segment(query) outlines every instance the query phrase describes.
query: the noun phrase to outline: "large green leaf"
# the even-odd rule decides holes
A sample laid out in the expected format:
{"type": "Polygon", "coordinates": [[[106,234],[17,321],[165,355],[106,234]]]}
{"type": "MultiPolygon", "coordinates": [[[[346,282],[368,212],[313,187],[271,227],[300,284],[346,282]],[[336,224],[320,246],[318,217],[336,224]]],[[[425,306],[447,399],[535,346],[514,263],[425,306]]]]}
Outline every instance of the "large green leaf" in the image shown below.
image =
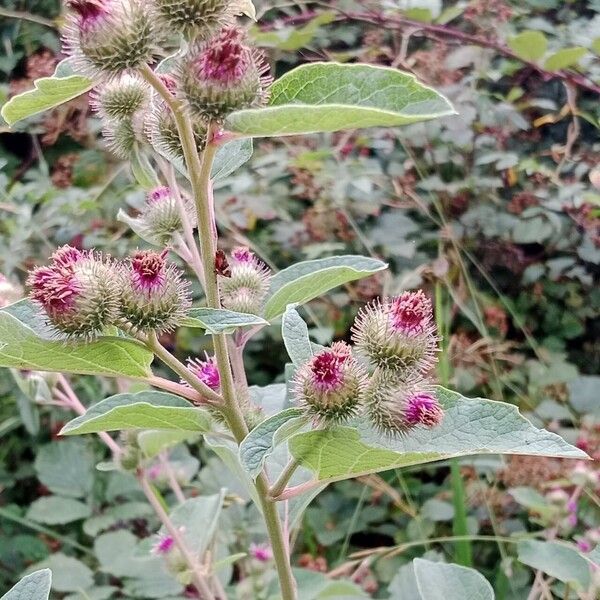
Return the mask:
{"type": "Polygon", "coordinates": [[[30,574],[23,578],[5,594],[1,598],[0,600],[48,600],[52,581],[52,574],[50,569],[41,569],[30,574]]]}
{"type": "Polygon", "coordinates": [[[94,482],[94,469],[95,457],[89,445],[83,440],[76,439],[50,443],[40,447],[35,460],[35,469],[39,479],[49,490],[58,495],[79,498],[87,498],[92,490],[94,482]]]}
{"type": "Polygon", "coordinates": [[[576,65],[583,56],[588,52],[586,48],[582,47],[569,47],[558,51],[547,58],[544,64],[544,68],[551,71],[555,71],[568,68],[576,65]]]}
{"type": "Polygon", "coordinates": [[[317,430],[298,434],[289,440],[290,451],[300,464],[313,471],[319,481],[339,480],[404,466],[426,463],[458,456],[481,454],[516,454],[563,457],[568,458],[588,458],[584,452],[566,442],[556,434],[535,428],[528,420],[521,416],[515,406],[479,398],[469,399],[455,392],[438,387],[437,394],[446,414],[440,426],[430,430],[419,428],[402,437],[388,437],[375,430],[366,421],[358,421],[354,427],[345,426],[321,431],[317,430]]]}
{"type": "Polygon", "coordinates": [[[525,540],[518,543],[518,560],[536,570],[540,570],[558,580],[575,587],[580,590],[586,590],[590,584],[590,563],[576,550],[563,543],[547,541],[531,540],[525,540]]]}
{"type": "Polygon", "coordinates": [[[72,498],[57,496],[53,495],[40,497],[30,505],[27,514],[27,518],[37,522],[52,525],[64,524],[79,520],[84,519],[90,516],[91,510],[89,506],[72,498]]]}
{"type": "Polygon", "coordinates": [[[251,477],[256,478],[262,469],[265,461],[277,445],[284,441],[306,424],[306,418],[304,418],[304,411],[299,408],[293,407],[284,410],[268,418],[252,430],[241,443],[239,449],[240,462],[251,477]]]}
{"type": "Polygon", "coordinates": [[[494,593],[492,587],[485,577],[473,569],[458,565],[441,563],[417,558],[413,563],[417,586],[420,596],[420,600],[494,600],[494,593]]]}
{"type": "Polygon", "coordinates": [[[418,82],[414,76],[394,69],[361,64],[322,63],[317,62],[300,66],[287,73],[273,84],[269,104],[266,108],[242,110],[232,113],[225,122],[229,130],[245,135],[258,137],[291,135],[379,126],[389,127],[408,124],[454,114],[454,110],[447,99],[434,90],[418,82]]]}
{"type": "Polygon", "coordinates": [[[191,432],[206,432],[210,430],[211,420],[210,416],[206,411],[192,406],[182,398],[163,392],[150,390],[132,394],[128,393],[120,394],[110,397],[90,407],[85,414],[72,420],[63,427],[60,435],[71,435],[130,429],[152,429],[173,430],[191,432]]]}
{"type": "Polygon", "coordinates": [[[133,378],[145,378],[151,375],[150,367],[154,355],[140,343],[134,340],[115,337],[102,337],[90,342],[81,342],[47,339],[47,328],[38,335],[26,325],[6,311],[0,311],[0,367],[11,367],[21,369],[115,376],[125,376],[133,378]]]}
{"type": "Polygon", "coordinates": [[[269,296],[264,311],[264,315],[267,320],[271,320],[284,313],[288,304],[303,304],[338,286],[373,274],[387,268],[387,264],[375,259],[351,255],[347,255],[301,262],[279,272],[272,278],[269,296]]]}
{"type": "Polygon", "coordinates": [[[34,81],[34,89],[27,91],[12,98],[2,107],[0,114],[11,127],[16,122],[47,110],[69,101],[90,90],[93,86],[93,81],[86,77],[74,74],[67,59],[58,65],[55,74],[51,77],[45,77],[34,81]]]}
{"type": "Polygon", "coordinates": [[[264,325],[269,324],[264,319],[253,314],[237,312],[224,309],[202,308],[195,308],[190,310],[182,325],[189,327],[198,327],[204,329],[209,333],[213,334],[226,333],[232,333],[237,328],[249,326],[264,325]]]}
{"type": "Polygon", "coordinates": [[[89,567],[80,561],[74,558],[59,552],[51,555],[45,560],[31,567],[32,570],[43,568],[47,568],[51,570],[52,574],[52,589],[58,592],[72,592],[84,590],[90,587],[93,583],[93,573],[89,567]]]}

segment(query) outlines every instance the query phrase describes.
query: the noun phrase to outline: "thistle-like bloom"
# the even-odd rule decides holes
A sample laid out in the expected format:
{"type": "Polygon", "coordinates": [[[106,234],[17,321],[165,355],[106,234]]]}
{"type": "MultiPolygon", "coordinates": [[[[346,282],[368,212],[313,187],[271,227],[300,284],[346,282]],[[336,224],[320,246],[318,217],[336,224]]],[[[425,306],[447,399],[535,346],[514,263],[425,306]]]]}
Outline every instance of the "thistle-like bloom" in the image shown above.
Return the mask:
{"type": "MultiPolygon", "coordinates": [[[[187,363],[188,370],[203,383],[213,390],[218,391],[220,387],[220,374],[214,357],[210,357],[206,354],[206,359],[188,358],[187,363]]],[[[183,385],[187,385],[185,381],[182,380],[183,385]]]]}
{"type": "Polygon", "coordinates": [[[173,549],[175,545],[175,541],[173,537],[167,533],[163,535],[158,535],[158,538],[151,548],[151,553],[159,556],[168,554],[173,549]]]}
{"type": "MultiPolygon", "coordinates": [[[[171,159],[183,159],[183,153],[177,125],[172,112],[163,99],[155,94],[151,111],[147,120],[147,135],[151,143],[158,152],[171,159]]],[[[200,153],[205,145],[207,137],[207,126],[203,119],[193,119],[192,125],[197,149],[200,153]]],[[[175,78],[167,74],[162,74],[158,77],[172,95],[176,95],[178,85],[175,78]]]]}
{"type": "Polygon", "coordinates": [[[237,247],[230,253],[229,263],[230,277],[224,276],[220,278],[221,286],[222,303],[225,308],[239,312],[257,314],[261,311],[263,301],[269,289],[271,271],[246,247],[237,247]]]}
{"type": "Polygon", "coordinates": [[[352,338],[358,350],[370,359],[375,366],[394,371],[402,377],[408,377],[414,373],[426,373],[435,364],[439,338],[437,338],[430,299],[420,290],[416,292],[406,292],[393,299],[370,304],[359,313],[352,329],[352,338]]]}
{"type": "Polygon", "coordinates": [[[119,77],[106,82],[97,88],[93,93],[91,99],[91,105],[94,110],[103,117],[118,120],[131,118],[139,111],[144,109],[148,106],[150,98],[150,90],[148,85],[137,76],[125,73],[119,77]]]}
{"type": "Polygon", "coordinates": [[[154,27],[152,14],[141,0],[68,0],[67,4],[72,12],[68,15],[63,37],[65,52],[75,58],[77,70],[93,78],[103,75],[112,77],[123,72],[139,68],[152,62],[156,47],[156,32],[154,27]]]}
{"type": "Polygon", "coordinates": [[[105,119],[102,132],[104,140],[109,151],[124,160],[130,158],[138,145],[143,144],[146,140],[143,119],[140,113],[129,119],[105,119]]]}
{"type": "Polygon", "coordinates": [[[114,324],[117,317],[118,303],[118,288],[115,276],[115,269],[111,262],[90,251],[81,251],[65,245],[54,253],[50,265],[37,268],[30,273],[28,284],[31,288],[30,296],[46,313],[50,321],[58,331],[69,336],[90,338],[100,333],[109,325],[114,324]]]}
{"type": "MultiPolygon", "coordinates": [[[[183,228],[181,211],[178,200],[174,192],[168,186],[161,186],[150,191],[146,197],[146,201],[139,218],[141,225],[151,238],[162,244],[166,244],[171,241],[173,234],[181,232],[183,228]]],[[[196,214],[191,199],[186,196],[181,196],[182,209],[185,217],[193,228],[196,224],[196,214]]]]}
{"type": "Polygon", "coordinates": [[[169,31],[179,31],[188,39],[198,38],[204,40],[213,37],[231,18],[229,7],[229,0],[154,0],[156,11],[160,19],[169,31]]]}
{"type": "Polygon", "coordinates": [[[137,251],[123,270],[120,309],[121,317],[136,329],[144,331],[154,331],[161,333],[174,329],[184,317],[191,304],[189,284],[183,280],[181,271],[166,260],[167,250],[161,253],[150,251],[137,251]]]}
{"type": "Polygon", "coordinates": [[[352,355],[351,347],[344,342],[335,342],[331,347],[320,351],[311,358],[306,364],[299,368],[294,378],[295,398],[301,406],[305,407],[308,413],[326,422],[338,422],[346,420],[356,414],[364,398],[367,378],[366,370],[352,355]]]}
{"type": "Polygon", "coordinates": [[[273,559],[273,552],[271,546],[267,544],[261,544],[251,543],[249,549],[249,555],[256,560],[260,562],[268,562],[273,559]]]}
{"type": "Polygon", "coordinates": [[[443,409],[436,397],[432,386],[418,376],[403,380],[399,379],[388,372],[384,371],[374,375],[369,384],[365,402],[368,416],[377,429],[389,434],[403,434],[415,427],[420,426],[427,428],[434,428],[443,421],[443,409]]]}
{"type": "Polygon", "coordinates": [[[265,74],[267,68],[262,56],[246,44],[244,31],[236,26],[224,29],[214,38],[193,49],[183,60],[180,70],[181,87],[193,114],[203,119],[211,119],[222,120],[233,111],[265,103],[267,96],[267,90],[272,79],[265,74]]]}

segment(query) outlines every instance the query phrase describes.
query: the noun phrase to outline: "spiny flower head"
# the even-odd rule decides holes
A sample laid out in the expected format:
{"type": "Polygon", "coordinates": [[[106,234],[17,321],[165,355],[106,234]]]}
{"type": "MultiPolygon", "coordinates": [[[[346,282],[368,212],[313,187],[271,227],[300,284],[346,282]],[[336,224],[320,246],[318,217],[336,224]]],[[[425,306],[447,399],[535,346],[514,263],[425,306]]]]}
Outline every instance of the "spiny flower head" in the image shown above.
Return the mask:
{"type": "Polygon", "coordinates": [[[102,132],[104,140],[109,151],[124,160],[130,158],[137,146],[145,143],[147,138],[145,134],[143,118],[141,114],[138,113],[127,119],[105,119],[102,132]]]}
{"type": "Polygon", "coordinates": [[[375,302],[369,305],[360,312],[352,329],[353,339],[359,351],[369,358],[375,366],[394,371],[407,378],[411,373],[427,373],[435,362],[438,349],[438,340],[430,301],[421,290],[414,292],[405,292],[399,296],[383,302],[375,302]]]}
{"type": "Polygon", "coordinates": [[[55,252],[49,265],[37,268],[30,273],[28,284],[31,288],[30,296],[46,313],[50,321],[59,332],[72,336],[90,338],[100,333],[109,325],[114,324],[117,316],[118,298],[118,291],[115,279],[115,268],[111,262],[90,251],[81,251],[69,246],[64,246],[55,252]]]}
{"type": "Polygon", "coordinates": [[[211,38],[220,28],[230,20],[229,0],[154,0],[154,4],[159,17],[169,31],[177,31],[181,33],[188,39],[198,38],[203,40],[211,38]]]}
{"type": "Polygon", "coordinates": [[[91,107],[103,117],[111,119],[130,119],[139,111],[143,109],[149,104],[150,92],[148,85],[137,76],[126,73],[114,79],[107,81],[95,90],[91,99],[91,107]]]}
{"type": "Polygon", "coordinates": [[[313,356],[306,364],[299,368],[294,378],[295,398],[301,406],[305,407],[308,413],[325,422],[337,422],[345,420],[356,414],[363,400],[367,377],[365,368],[357,362],[352,355],[350,346],[344,342],[336,342],[329,348],[323,349],[313,356]]]}
{"type": "Polygon", "coordinates": [[[191,199],[186,196],[180,195],[181,207],[175,192],[166,186],[160,186],[152,190],[147,194],[145,204],[141,211],[140,218],[142,227],[147,231],[148,235],[160,243],[165,244],[171,241],[173,234],[181,232],[183,228],[181,211],[183,210],[185,217],[193,228],[196,224],[196,215],[191,199]]]}
{"type": "Polygon", "coordinates": [[[222,303],[225,308],[235,311],[253,314],[258,314],[269,288],[271,272],[248,248],[238,247],[231,252],[229,261],[230,277],[224,276],[220,278],[221,286],[222,303]]]}
{"type": "MultiPolygon", "coordinates": [[[[183,159],[183,152],[176,122],[172,112],[163,99],[155,95],[153,101],[152,109],[147,120],[147,134],[152,145],[161,153],[172,159],[183,159]]],[[[207,137],[207,127],[205,121],[201,119],[193,119],[192,125],[197,149],[200,153],[205,145],[207,137]]],[[[159,78],[172,96],[176,95],[178,85],[176,79],[168,74],[160,74],[159,78]]]]}
{"type": "Polygon", "coordinates": [[[273,559],[273,552],[271,546],[267,544],[261,543],[263,544],[251,543],[249,547],[249,555],[256,560],[260,562],[268,562],[273,559]]]}
{"type": "Polygon", "coordinates": [[[223,120],[230,112],[266,102],[267,88],[272,79],[265,75],[266,67],[262,56],[246,45],[245,34],[241,28],[227,26],[216,37],[194,48],[183,61],[180,70],[181,88],[194,115],[204,119],[223,120]]]}
{"type": "Polygon", "coordinates": [[[188,283],[183,281],[181,272],[174,264],[167,262],[167,251],[157,252],[146,250],[134,253],[123,270],[122,277],[122,288],[120,308],[121,317],[136,329],[144,331],[152,330],[160,333],[171,330],[178,325],[185,315],[191,304],[188,283]]]}
{"type": "Polygon", "coordinates": [[[426,381],[416,375],[406,379],[400,379],[390,372],[381,371],[374,374],[369,384],[365,401],[367,414],[377,429],[389,434],[403,434],[418,426],[432,428],[440,424],[443,419],[443,409],[435,395],[434,388],[426,381]]]}
{"type": "MultiPolygon", "coordinates": [[[[203,383],[213,390],[217,391],[220,387],[220,374],[214,357],[209,357],[207,354],[205,360],[194,358],[188,358],[187,363],[188,369],[203,383]]],[[[187,384],[182,380],[183,385],[187,384]]]]}
{"type": "Polygon", "coordinates": [[[76,59],[77,70],[93,78],[103,75],[113,77],[123,72],[135,69],[152,62],[156,47],[156,34],[151,13],[141,0],[70,0],[66,3],[71,10],[63,36],[65,52],[76,59]]]}

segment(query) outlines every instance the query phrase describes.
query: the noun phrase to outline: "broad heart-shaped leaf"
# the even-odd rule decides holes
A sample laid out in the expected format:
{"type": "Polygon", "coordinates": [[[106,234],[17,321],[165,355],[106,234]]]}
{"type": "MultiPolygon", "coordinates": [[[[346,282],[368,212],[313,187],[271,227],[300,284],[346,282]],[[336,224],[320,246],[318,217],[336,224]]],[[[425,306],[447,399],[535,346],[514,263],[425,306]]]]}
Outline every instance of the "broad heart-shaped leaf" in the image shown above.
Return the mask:
{"type": "Polygon", "coordinates": [[[414,76],[394,69],[361,64],[322,63],[317,62],[300,66],[287,73],[272,85],[269,105],[264,108],[238,111],[229,116],[225,125],[229,130],[252,137],[277,136],[336,131],[345,129],[381,126],[388,127],[408,124],[453,114],[454,110],[447,99],[434,90],[418,82],[414,76]]]}
{"type": "Polygon", "coordinates": [[[0,311],[0,367],[9,367],[22,369],[111,376],[115,377],[122,376],[133,378],[147,378],[151,373],[150,368],[153,358],[152,353],[136,340],[114,337],[102,337],[90,342],[80,342],[60,340],[52,340],[39,336],[31,329],[6,311],[0,311]]]}
{"type": "Polygon", "coordinates": [[[306,424],[307,420],[302,409],[293,407],[284,410],[268,418],[253,429],[240,444],[239,453],[241,464],[252,478],[256,478],[262,469],[265,461],[277,445],[281,443],[298,431],[306,424]]]}
{"type": "Polygon", "coordinates": [[[492,587],[485,577],[473,569],[453,564],[447,564],[417,558],[413,562],[417,586],[420,596],[420,600],[494,600],[494,592],[492,587]]]}
{"type": "Polygon", "coordinates": [[[469,399],[455,392],[438,387],[437,396],[444,409],[444,420],[438,427],[431,429],[419,428],[402,437],[386,437],[363,421],[357,423],[355,427],[344,426],[328,430],[318,430],[297,434],[288,441],[291,454],[305,467],[313,471],[318,481],[340,480],[399,467],[425,463],[460,456],[480,454],[519,454],[584,459],[589,458],[583,451],[569,444],[556,434],[535,428],[528,420],[521,416],[515,406],[499,402],[479,398],[469,399]]]}
{"type": "Polygon", "coordinates": [[[264,315],[267,320],[272,320],[284,312],[288,304],[303,304],[338,286],[373,274],[387,268],[387,264],[375,259],[352,255],[334,257],[300,262],[279,272],[272,278],[269,295],[264,311],[264,315]]]}
{"type": "Polygon", "coordinates": [[[23,578],[5,594],[0,599],[1,600],[48,600],[52,581],[52,574],[50,569],[41,569],[30,574],[23,578]]]}
{"type": "Polygon", "coordinates": [[[224,309],[200,308],[196,308],[189,311],[187,317],[183,320],[181,324],[188,327],[196,327],[204,329],[210,334],[231,333],[236,329],[241,327],[261,325],[268,325],[268,322],[262,318],[252,314],[236,312],[224,309]]]}
{"type": "Polygon", "coordinates": [[[313,355],[312,348],[308,332],[308,328],[306,324],[294,307],[296,305],[289,305],[286,310],[282,318],[282,335],[286,349],[294,365],[299,366],[310,360],[313,355]]]}
{"type": "Polygon", "coordinates": [[[125,393],[109,397],[88,408],[87,412],[66,424],[61,431],[60,435],[70,435],[132,429],[156,429],[203,433],[209,431],[211,426],[211,418],[207,412],[199,408],[192,406],[182,398],[163,392],[149,390],[133,394],[125,393]]]}
{"type": "Polygon", "coordinates": [[[21,120],[55,107],[71,100],[90,90],[93,86],[93,81],[86,77],[79,75],[58,76],[56,73],[53,77],[45,77],[34,81],[34,89],[27,91],[12,98],[2,107],[0,114],[10,126],[21,120]]]}
{"type": "Polygon", "coordinates": [[[535,569],[540,570],[555,578],[580,590],[587,590],[590,584],[590,563],[577,550],[562,543],[557,542],[533,540],[519,541],[517,548],[519,561],[535,569]]]}

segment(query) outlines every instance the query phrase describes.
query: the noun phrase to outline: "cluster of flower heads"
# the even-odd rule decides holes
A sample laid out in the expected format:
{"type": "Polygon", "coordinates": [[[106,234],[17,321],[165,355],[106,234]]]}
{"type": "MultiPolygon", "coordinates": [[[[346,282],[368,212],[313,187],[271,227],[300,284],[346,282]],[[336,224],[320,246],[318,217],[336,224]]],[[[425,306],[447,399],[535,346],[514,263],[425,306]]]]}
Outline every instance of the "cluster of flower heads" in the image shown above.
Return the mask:
{"type": "Polygon", "coordinates": [[[36,268],[29,274],[30,298],[42,308],[57,331],[71,337],[91,338],[103,332],[110,326],[117,326],[135,330],[163,332],[171,330],[179,324],[189,308],[191,301],[187,283],[183,280],[181,270],[167,260],[167,252],[139,251],[125,261],[116,261],[91,251],[79,250],[65,245],[53,254],[48,265],[36,268]]]}
{"type": "Polygon", "coordinates": [[[305,364],[299,368],[294,377],[295,396],[300,405],[318,420],[331,423],[342,422],[363,410],[378,430],[392,434],[402,434],[416,426],[435,427],[443,419],[443,410],[427,377],[436,360],[439,341],[434,323],[431,302],[422,291],[404,293],[398,297],[369,305],[360,312],[352,329],[352,340],[357,351],[367,361],[362,361],[353,355],[351,346],[343,342],[336,342],[330,347],[319,351],[305,364]]]}
{"type": "Polygon", "coordinates": [[[204,146],[208,121],[220,122],[233,111],[258,105],[265,102],[271,79],[266,73],[267,67],[262,55],[247,44],[245,30],[235,24],[240,3],[220,0],[67,0],[68,16],[63,36],[65,52],[73,57],[76,70],[101,82],[93,94],[93,107],[103,119],[105,137],[111,150],[122,158],[130,157],[137,147],[149,143],[171,158],[181,157],[180,143],[174,118],[165,99],[152,92],[150,86],[138,73],[149,66],[157,56],[180,50],[167,68],[163,66],[157,75],[172,98],[184,102],[193,118],[193,127],[197,145],[204,146]],[[183,36],[185,52],[172,46],[174,32],[183,36]]]}

